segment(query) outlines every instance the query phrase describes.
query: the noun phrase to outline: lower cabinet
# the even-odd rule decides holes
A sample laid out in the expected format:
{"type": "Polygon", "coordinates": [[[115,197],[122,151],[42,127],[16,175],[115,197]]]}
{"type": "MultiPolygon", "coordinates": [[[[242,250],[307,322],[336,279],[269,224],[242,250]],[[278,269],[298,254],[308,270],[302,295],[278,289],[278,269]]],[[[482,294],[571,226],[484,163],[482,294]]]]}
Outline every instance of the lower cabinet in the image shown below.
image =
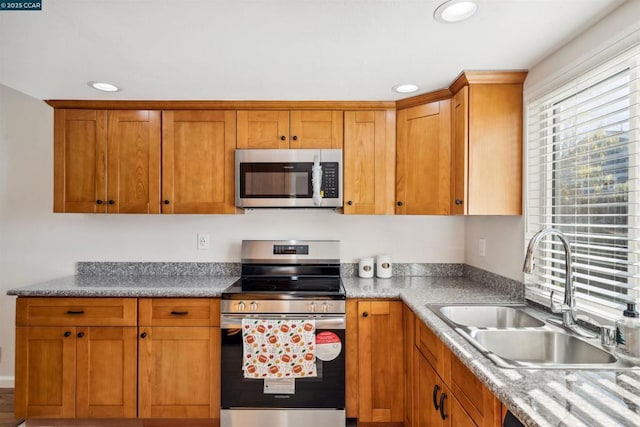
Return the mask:
{"type": "Polygon", "coordinates": [[[359,423],[381,423],[386,426],[393,425],[402,425],[404,420],[404,366],[403,329],[403,303],[399,301],[377,300],[349,300],[347,304],[347,340],[352,349],[347,351],[347,417],[357,416],[359,423]]]}
{"type": "Polygon", "coordinates": [[[138,365],[138,417],[143,418],[207,418],[220,419],[220,353],[219,300],[202,298],[147,298],[139,300],[138,365]]]}
{"type": "Polygon", "coordinates": [[[16,305],[16,365],[15,416],[23,418],[135,418],[137,414],[136,405],[137,383],[137,343],[136,334],[137,300],[130,298],[18,298],[16,305]]]}
{"type": "Polygon", "coordinates": [[[415,426],[427,426],[432,427],[439,426],[474,427],[477,426],[458,401],[452,392],[440,378],[436,372],[423,355],[416,349],[414,352],[414,408],[415,426]]]}

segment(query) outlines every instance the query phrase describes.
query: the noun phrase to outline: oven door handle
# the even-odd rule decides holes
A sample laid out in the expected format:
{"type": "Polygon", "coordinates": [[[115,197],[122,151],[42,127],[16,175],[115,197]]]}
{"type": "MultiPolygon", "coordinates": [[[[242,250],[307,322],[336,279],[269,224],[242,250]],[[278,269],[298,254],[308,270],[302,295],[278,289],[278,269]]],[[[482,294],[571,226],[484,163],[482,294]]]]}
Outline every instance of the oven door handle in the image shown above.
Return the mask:
{"type": "Polygon", "coordinates": [[[222,314],[220,328],[223,329],[242,328],[242,319],[248,318],[253,319],[276,320],[295,321],[314,320],[316,329],[333,329],[338,330],[345,329],[346,323],[345,316],[337,315],[315,315],[311,316],[301,315],[248,315],[222,314]]]}

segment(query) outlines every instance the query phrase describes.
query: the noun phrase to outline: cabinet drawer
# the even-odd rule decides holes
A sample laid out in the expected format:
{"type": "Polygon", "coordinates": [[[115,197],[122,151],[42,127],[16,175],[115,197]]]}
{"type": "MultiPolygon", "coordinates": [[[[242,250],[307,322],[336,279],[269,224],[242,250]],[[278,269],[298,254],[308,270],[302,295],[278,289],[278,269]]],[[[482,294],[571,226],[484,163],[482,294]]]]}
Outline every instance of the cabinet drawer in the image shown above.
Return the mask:
{"type": "Polygon", "coordinates": [[[442,341],[418,318],[416,318],[415,335],[415,344],[426,359],[443,379],[446,381],[444,373],[444,347],[442,341]]]}
{"type": "Polygon", "coordinates": [[[17,298],[16,309],[16,326],[137,326],[137,302],[135,298],[17,298]]]}
{"type": "Polygon", "coordinates": [[[478,426],[489,426],[500,425],[501,409],[501,404],[493,395],[469,369],[455,356],[451,356],[451,378],[450,382],[452,391],[455,396],[465,410],[478,426]]]}
{"type": "Polygon", "coordinates": [[[199,298],[145,298],[139,300],[139,326],[219,326],[220,308],[219,299],[199,298]]]}

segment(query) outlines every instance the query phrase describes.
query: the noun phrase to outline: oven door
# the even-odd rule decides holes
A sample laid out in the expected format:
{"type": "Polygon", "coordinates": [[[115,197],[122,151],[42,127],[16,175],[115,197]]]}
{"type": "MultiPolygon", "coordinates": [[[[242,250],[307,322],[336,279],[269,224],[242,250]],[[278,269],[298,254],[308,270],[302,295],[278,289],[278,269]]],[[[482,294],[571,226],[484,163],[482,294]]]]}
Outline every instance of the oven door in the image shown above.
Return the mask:
{"type": "MultiPolygon", "coordinates": [[[[342,344],[339,354],[331,356],[332,360],[324,361],[316,358],[317,377],[309,378],[296,378],[293,389],[278,392],[266,391],[265,380],[244,378],[242,369],[243,355],[243,346],[241,328],[243,315],[229,315],[223,314],[221,320],[222,345],[221,368],[221,409],[298,408],[311,408],[344,409],[345,405],[345,319],[344,315],[306,316],[277,316],[278,320],[300,320],[314,318],[316,326],[316,336],[325,331],[336,335],[342,344]]],[[[274,315],[258,317],[261,319],[276,318],[274,315]]],[[[328,333],[323,336],[333,336],[328,333]]]]}

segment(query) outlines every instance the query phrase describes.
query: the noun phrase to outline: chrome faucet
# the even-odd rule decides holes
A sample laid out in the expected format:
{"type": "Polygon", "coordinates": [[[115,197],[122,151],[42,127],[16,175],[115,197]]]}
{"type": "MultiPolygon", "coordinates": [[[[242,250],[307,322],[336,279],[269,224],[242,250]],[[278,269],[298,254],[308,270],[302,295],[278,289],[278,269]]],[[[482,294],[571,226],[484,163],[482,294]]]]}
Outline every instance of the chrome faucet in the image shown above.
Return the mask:
{"type": "Polygon", "coordinates": [[[537,232],[531,239],[528,245],[524,262],[523,272],[528,273],[532,273],[535,263],[534,252],[543,238],[549,235],[556,235],[563,245],[565,256],[565,285],[564,300],[563,304],[558,304],[553,302],[553,290],[550,296],[550,308],[552,313],[562,314],[562,320],[554,318],[546,319],[551,323],[564,327],[581,336],[587,338],[595,338],[598,336],[582,328],[577,324],[577,310],[575,298],[575,287],[573,283],[572,262],[572,253],[570,245],[566,235],[559,230],[554,228],[547,228],[537,232]]]}

